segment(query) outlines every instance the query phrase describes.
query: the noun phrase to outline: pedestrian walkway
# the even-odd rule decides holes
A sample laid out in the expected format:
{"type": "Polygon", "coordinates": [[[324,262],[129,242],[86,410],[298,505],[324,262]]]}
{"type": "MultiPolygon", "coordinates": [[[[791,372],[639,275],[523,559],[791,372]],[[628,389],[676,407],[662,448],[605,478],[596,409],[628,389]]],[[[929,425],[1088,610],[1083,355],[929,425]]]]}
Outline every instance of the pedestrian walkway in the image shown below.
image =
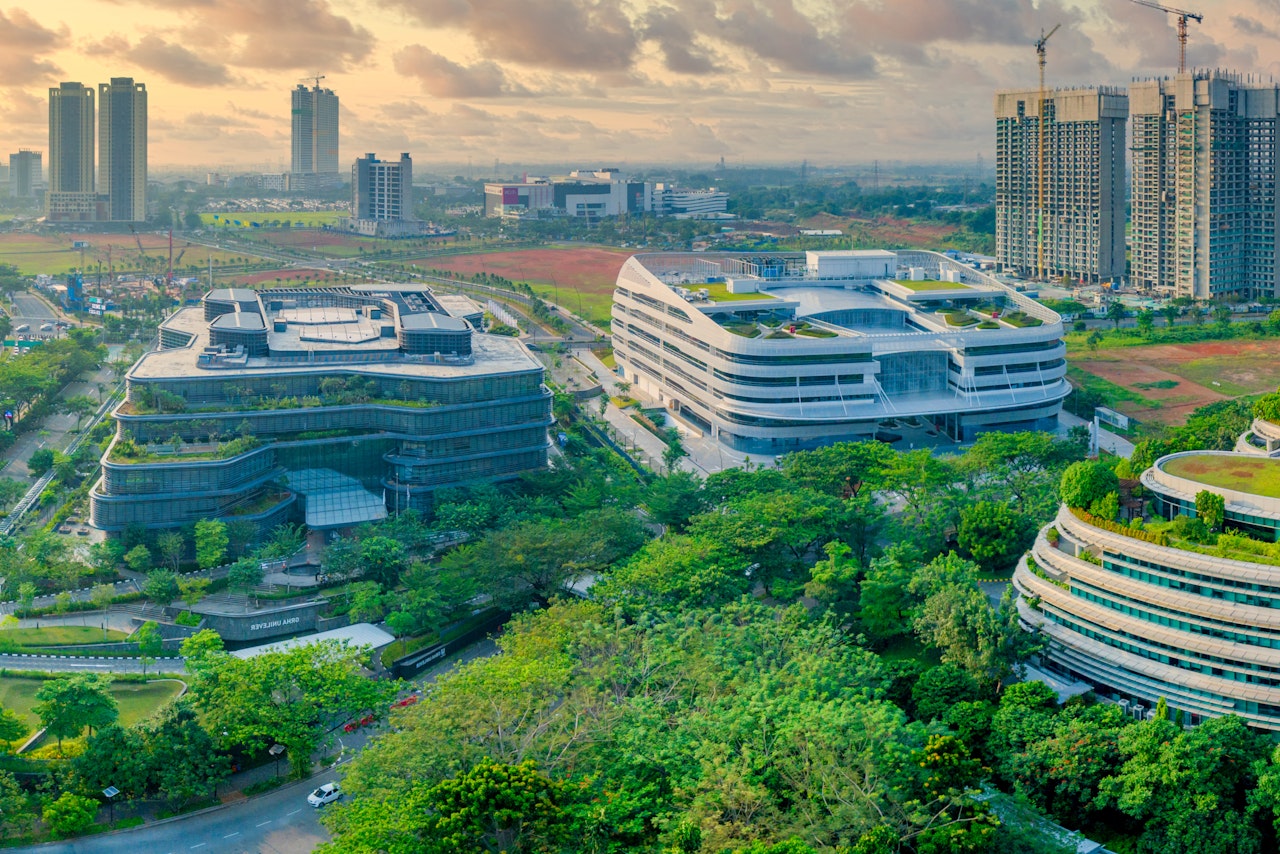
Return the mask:
{"type": "MultiPolygon", "coordinates": [[[[1116,455],[1116,456],[1128,458],[1132,455],[1134,448],[1133,443],[1123,437],[1119,436],[1104,429],[1100,429],[1098,439],[1100,449],[1116,455]]],[[[1059,435],[1065,437],[1070,429],[1077,426],[1091,427],[1092,422],[1078,417],[1062,409],[1059,415],[1059,435]]]]}

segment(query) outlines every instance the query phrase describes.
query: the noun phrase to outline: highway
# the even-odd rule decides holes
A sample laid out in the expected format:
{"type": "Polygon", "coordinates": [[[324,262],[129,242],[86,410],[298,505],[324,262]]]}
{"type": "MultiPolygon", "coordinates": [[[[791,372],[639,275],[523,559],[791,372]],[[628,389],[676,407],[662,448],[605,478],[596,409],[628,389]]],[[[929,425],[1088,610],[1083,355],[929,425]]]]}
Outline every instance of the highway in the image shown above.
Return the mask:
{"type": "MultiPolygon", "coordinates": [[[[0,654],[0,668],[8,670],[23,670],[49,672],[143,673],[142,663],[138,658],[38,655],[0,654]]],[[[145,672],[152,674],[161,673],[185,673],[185,660],[175,657],[164,657],[149,663],[145,672]]]]}

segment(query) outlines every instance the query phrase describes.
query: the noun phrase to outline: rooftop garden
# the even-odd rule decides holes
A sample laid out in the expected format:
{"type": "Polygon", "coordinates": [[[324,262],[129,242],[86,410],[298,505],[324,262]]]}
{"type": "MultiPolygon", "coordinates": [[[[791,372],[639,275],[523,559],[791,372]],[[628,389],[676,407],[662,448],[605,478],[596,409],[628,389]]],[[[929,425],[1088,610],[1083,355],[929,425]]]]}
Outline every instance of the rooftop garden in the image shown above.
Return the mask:
{"type": "Polygon", "coordinates": [[[1268,422],[1280,424],[1280,392],[1274,392],[1258,398],[1253,404],[1252,413],[1254,417],[1268,422]]]}
{"type": "Polygon", "coordinates": [[[948,326],[959,327],[968,327],[979,323],[979,320],[967,311],[959,310],[949,310],[942,313],[948,326]]]}
{"type": "Polygon", "coordinates": [[[1043,325],[1043,321],[1022,311],[1014,311],[1003,315],[1000,319],[1012,326],[1021,328],[1030,327],[1036,327],[1043,325]]]}
{"type": "Polygon", "coordinates": [[[1265,497],[1280,498],[1280,460],[1243,455],[1224,455],[1207,453],[1172,458],[1161,464],[1161,468],[1171,475],[1188,479],[1207,486],[1237,491],[1265,497]]]}
{"type": "Polygon", "coordinates": [[[727,285],[720,283],[708,283],[690,288],[695,291],[699,288],[705,288],[708,292],[711,301],[722,302],[770,300],[777,299],[770,294],[761,292],[751,293],[732,293],[728,291],[727,285]]]}
{"type": "Polygon", "coordinates": [[[958,282],[949,282],[938,280],[922,280],[918,281],[904,280],[895,280],[894,283],[914,292],[921,292],[951,290],[964,290],[969,289],[969,285],[958,282]]]}

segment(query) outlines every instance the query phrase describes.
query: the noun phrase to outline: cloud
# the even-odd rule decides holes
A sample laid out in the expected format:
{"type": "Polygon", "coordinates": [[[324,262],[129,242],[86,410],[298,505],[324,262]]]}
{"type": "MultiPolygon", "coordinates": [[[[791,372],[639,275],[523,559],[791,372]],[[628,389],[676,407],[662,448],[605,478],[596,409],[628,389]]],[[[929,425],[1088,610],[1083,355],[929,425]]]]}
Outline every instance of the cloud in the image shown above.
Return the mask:
{"type": "Polygon", "coordinates": [[[110,35],[89,48],[97,55],[112,54],[133,63],[142,69],[153,72],[172,82],[193,87],[224,86],[231,82],[232,78],[227,67],[219,63],[207,60],[183,45],[167,41],[159,35],[147,34],[134,45],[119,35],[110,35]]]}
{"type": "Polygon", "coordinates": [[[384,7],[398,9],[429,28],[451,27],[463,30],[492,58],[545,68],[575,71],[621,70],[630,66],[638,49],[640,38],[634,23],[616,0],[416,0],[377,0],[384,7]]]}
{"type": "Polygon", "coordinates": [[[493,61],[482,61],[469,66],[457,63],[421,45],[414,44],[397,51],[393,56],[393,66],[398,73],[419,80],[424,91],[439,98],[486,98],[517,94],[528,94],[527,90],[511,84],[501,67],[493,61]]]}
{"type": "Polygon", "coordinates": [[[310,69],[314,67],[335,71],[344,70],[363,61],[371,54],[375,41],[373,34],[366,28],[335,12],[331,0],[112,0],[118,3],[135,2],[177,13],[190,23],[182,30],[186,42],[216,45],[229,64],[264,69],[310,69]]]}
{"type": "Polygon", "coordinates": [[[673,72],[694,75],[710,74],[718,66],[710,60],[709,51],[696,45],[696,35],[682,17],[671,8],[650,10],[643,18],[644,37],[657,43],[664,57],[666,67],[673,72]]]}
{"type": "Polygon", "coordinates": [[[1248,35],[1255,35],[1270,38],[1280,37],[1276,30],[1259,20],[1245,15],[1232,15],[1230,20],[1234,28],[1248,35]]]}
{"type": "Polygon", "coordinates": [[[66,43],[68,36],[65,27],[59,31],[49,29],[43,26],[22,9],[11,9],[7,14],[0,9],[0,84],[7,87],[32,84],[48,80],[61,73],[61,67],[41,57],[40,53],[56,51],[66,43]]]}

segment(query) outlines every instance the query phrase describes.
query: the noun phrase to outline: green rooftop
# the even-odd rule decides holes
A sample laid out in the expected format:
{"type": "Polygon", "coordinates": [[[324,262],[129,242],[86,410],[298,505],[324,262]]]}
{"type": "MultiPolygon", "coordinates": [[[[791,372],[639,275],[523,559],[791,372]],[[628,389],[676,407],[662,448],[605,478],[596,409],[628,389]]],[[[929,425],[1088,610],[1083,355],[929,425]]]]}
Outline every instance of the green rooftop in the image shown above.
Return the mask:
{"type": "Polygon", "coordinates": [[[771,295],[763,292],[738,294],[729,292],[726,285],[722,283],[708,283],[689,287],[696,292],[699,288],[704,288],[708,291],[709,297],[712,301],[719,302],[750,301],[776,299],[771,295]]]}
{"type": "Polygon", "coordinates": [[[1161,468],[1168,474],[1197,482],[1206,486],[1232,490],[1264,497],[1280,498],[1280,460],[1239,454],[1210,454],[1206,453],[1175,457],[1161,464],[1161,468]]]}
{"type": "Polygon", "coordinates": [[[969,289],[969,285],[959,282],[949,282],[937,280],[922,280],[918,281],[904,280],[894,280],[894,284],[901,286],[914,292],[940,291],[947,290],[962,290],[969,289]]]}

